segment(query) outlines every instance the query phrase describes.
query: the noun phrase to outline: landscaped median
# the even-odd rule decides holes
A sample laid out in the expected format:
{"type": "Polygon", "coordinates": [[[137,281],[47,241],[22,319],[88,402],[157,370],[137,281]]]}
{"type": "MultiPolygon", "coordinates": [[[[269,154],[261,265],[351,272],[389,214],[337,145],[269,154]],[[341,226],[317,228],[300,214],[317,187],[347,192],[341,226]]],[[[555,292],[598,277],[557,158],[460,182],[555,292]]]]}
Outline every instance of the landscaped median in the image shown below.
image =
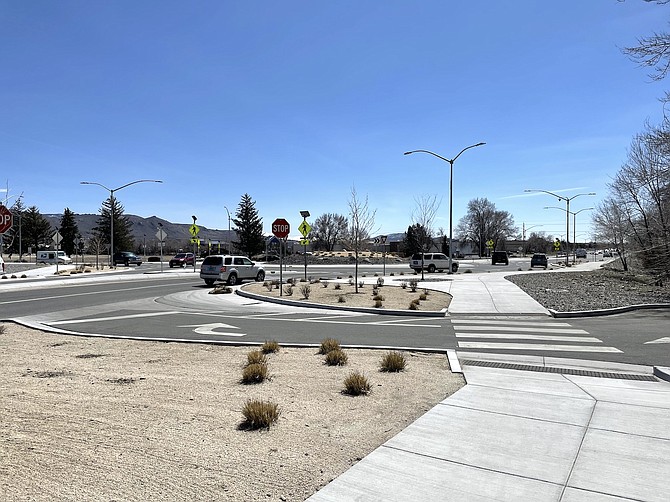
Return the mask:
{"type": "Polygon", "coordinates": [[[303,307],[336,309],[384,314],[423,316],[445,316],[452,298],[450,294],[418,286],[417,279],[392,281],[397,284],[390,285],[380,277],[371,282],[360,280],[357,289],[353,279],[299,281],[293,280],[284,284],[280,291],[279,280],[245,284],[236,292],[240,295],[261,300],[303,307]]]}

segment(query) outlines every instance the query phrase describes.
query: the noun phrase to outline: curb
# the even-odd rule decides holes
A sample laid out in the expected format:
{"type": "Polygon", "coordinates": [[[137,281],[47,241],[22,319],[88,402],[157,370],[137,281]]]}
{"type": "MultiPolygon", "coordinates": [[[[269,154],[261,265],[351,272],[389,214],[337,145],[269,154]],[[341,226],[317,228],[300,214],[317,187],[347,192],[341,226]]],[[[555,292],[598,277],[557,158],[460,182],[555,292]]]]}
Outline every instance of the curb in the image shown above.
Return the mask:
{"type": "Polygon", "coordinates": [[[383,309],[363,307],[351,307],[335,306],[291,300],[287,300],[265,296],[247,292],[240,288],[235,291],[236,294],[246,298],[267,302],[298,307],[355,312],[373,314],[401,316],[422,317],[447,317],[448,308],[437,311],[426,311],[394,310],[383,309]]]}
{"type": "Polygon", "coordinates": [[[587,311],[568,311],[562,312],[551,309],[547,309],[553,318],[567,318],[586,317],[611,315],[633,311],[637,310],[650,309],[670,308],[670,304],[665,303],[663,304],[642,304],[611,308],[609,309],[602,309],[587,311]]]}

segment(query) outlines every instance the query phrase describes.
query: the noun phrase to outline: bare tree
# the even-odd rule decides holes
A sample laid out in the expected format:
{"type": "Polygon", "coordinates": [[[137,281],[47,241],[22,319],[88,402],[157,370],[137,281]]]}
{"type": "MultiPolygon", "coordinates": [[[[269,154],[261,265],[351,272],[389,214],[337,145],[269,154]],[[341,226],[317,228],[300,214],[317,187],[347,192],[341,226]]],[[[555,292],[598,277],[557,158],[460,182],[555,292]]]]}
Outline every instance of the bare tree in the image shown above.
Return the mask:
{"type": "Polygon", "coordinates": [[[314,222],[312,232],[314,243],[314,249],[319,249],[323,248],[327,251],[333,251],[334,247],[340,240],[346,236],[348,225],[346,217],[342,215],[334,213],[325,213],[317,218],[314,222]]]}
{"type": "Polygon", "coordinates": [[[485,198],[481,199],[472,199],[468,204],[468,212],[459,222],[456,228],[457,234],[461,240],[469,241],[478,247],[480,256],[484,255],[484,249],[486,241],[493,240],[494,244],[494,249],[498,249],[504,243],[507,238],[518,233],[518,228],[514,226],[514,222],[513,218],[509,212],[496,209],[495,204],[485,198]]]}
{"type": "Polygon", "coordinates": [[[434,232],[433,225],[435,217],[441,203],[441,198],[439,202],[436,195],[424,195],[414,198],[415,203],[415,207],[412,214],[412,219],[415,223],[414,227],[417,234],[416,238],[421,250],[421,256],[422,266],[421,271],[422,281],[424,278],[424,254],[430,250],[433,244],[433,234],[434,232]]]}
{"type": "Polygon", "coordinates": [[[630,231],[629,218],[624,207],[621,205],[621,201],[609,196],[601,203],[597,206],[593,216],[593,221],[597,239],[608,243],[613,247],[619,250],[619,256],[624,270],[628,272],[628,264],[626,256],[626,250],[628,235],[630,231]]]}
{"type": "Polygon", "coordinates": [[[354,253],[355,261],[355,292],[358,293],[358,274],[359,256],[370,236],[373,231],[374,223],[376,214],[376,210],[370,210],[367,195],[364,199],[360,199],[355,188],[351,188],[351,196],[348,202],[349,212],[349,223],[348,242],[354,253]]]}
{"type": "MultiPolygon", "coordinates": [[[[632,60],[638,63],[640,66],[652,68],[654,70],[649,75],[654,81],[662,80],[667,74],[670,69],[670,34],[663,32],[646,37],[638,38],[638,46],[623,48],[622,52],[628,56],[632,60]]],[[[667,4],[670,0],[643,0],[649,3],[667,4]]]]}

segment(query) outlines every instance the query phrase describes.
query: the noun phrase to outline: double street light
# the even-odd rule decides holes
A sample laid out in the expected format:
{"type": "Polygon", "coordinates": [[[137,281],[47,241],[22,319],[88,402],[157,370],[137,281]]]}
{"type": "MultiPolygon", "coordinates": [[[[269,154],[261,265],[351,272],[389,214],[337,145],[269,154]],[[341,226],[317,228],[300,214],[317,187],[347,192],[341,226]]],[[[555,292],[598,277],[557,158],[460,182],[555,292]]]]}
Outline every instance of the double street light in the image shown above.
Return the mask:
{"type": "Polygon", "coordinates": [[[575,248],[573,255],[573,265],[576,261],[576,215],[583,211],[591,210],[595,209],[593,207],[585,208],[575,212],[570,212],[563,208],[555,206],[547,206],[543,209],[558,209],[563,211],[567,211],[568,213],[573,215],[573,244],[575,248]]]}
{"type": "Polygon", "coordinates": [[[524,192],[529,193],[545,193],[551,195],[555,197],[560,201],[566,201],[566,249],[566,266],[569,266],[569,250],[570,246],[569,239],[569,215],[571,214],[569,209],[570,205],[570,201],[580,196],[594,196],[597,194],[593,192],[577,194],[571,197],[567,197],[548,191],[544,190],[532,189],[525,189],[524,192]]]}
{"type": "Polygon", "coordinates": [[[80,182],[80,184],[87,185],[97,185],[107,190],[110,194],[110,249],[109,247],[110,255],[110,266],[114,266],[113,260],[114,248],[114,193],[122,189],[135,184],[148,182],[159,183],[163,182],[160,180],[137,180],[113,189],[111,189],[101,183],[84,181],[80,182]]]}
{"type": "Polygon", "coordinates": [[[450,164],[450,174],[449,197],[449,251],[448,255],[449,265],[449,274],[453,272],[452,265],[453,250],[452,247],[453,234],[452,230],[453,224],[453,165],[457,158],[464,152],[469,149],[485,145],[485,142],[479,142],[479,143],[471,145],[462,149],[453,159],[448,159],[428,150],[416,150],[404,152],[404,155],[409,155],[415,153],[425,153],[436,157],[450,164]]]}

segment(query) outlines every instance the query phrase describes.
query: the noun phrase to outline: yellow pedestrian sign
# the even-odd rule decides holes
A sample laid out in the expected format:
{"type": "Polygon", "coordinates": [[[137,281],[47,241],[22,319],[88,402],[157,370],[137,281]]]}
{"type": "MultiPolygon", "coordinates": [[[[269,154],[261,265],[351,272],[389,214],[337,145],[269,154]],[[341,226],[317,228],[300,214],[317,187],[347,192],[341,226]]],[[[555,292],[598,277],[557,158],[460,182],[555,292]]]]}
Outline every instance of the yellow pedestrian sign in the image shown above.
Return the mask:
{"type": "Polygon", "coordinates": [[[194,223],[189,228],[189,232],[192,237],[196,237],[198,235],[199,231],[199,227],[194,223]]]}
{"type": "Polygon", "coordinates": [[[310,240],[306,239],[301,239],[299,242],[300,245],[305,246],[309,245],[310,244],[310,240]]]}
{"type": "Polygon", "coordinates": [[[490,249],[492,249],[494,245],[494,241],[490,239],[486,242],[486,246],[490,249]]]}
{"type": "Polygon", "coordinates": [[[311,227],[307,221],[305,220],[299,225],[298,229],[302,235],[303,237],[307,237],[311,231],[311,227]]]}
{"type": "Polygon", "coordinates": [[[196,244],[199,246],[200,246],[200,239],[194,237],[190,239],[190,241],[191,243],[196,244]]]}

